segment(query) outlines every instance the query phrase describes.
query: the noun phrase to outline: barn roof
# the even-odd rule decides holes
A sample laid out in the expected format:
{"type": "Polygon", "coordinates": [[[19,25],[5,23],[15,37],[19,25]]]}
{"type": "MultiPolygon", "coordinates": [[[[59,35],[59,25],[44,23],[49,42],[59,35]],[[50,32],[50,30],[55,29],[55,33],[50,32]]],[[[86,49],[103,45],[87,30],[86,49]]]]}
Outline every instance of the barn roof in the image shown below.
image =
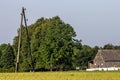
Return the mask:
{"type": "Polygon", "coordinates": [[[99,52],[103,58],[103,60],[108,61],[120,61],[120,50],[98,50],[98,54],[99,52]]]}

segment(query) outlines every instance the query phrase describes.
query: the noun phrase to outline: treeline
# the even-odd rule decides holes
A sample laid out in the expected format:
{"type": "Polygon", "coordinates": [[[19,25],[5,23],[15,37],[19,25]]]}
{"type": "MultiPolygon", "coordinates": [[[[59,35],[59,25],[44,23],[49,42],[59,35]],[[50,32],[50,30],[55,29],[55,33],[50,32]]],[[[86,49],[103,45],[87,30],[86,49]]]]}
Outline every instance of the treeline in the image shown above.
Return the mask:
{"type": "MultiPolygon", "coordinates": [[[[56,71],[71,70],[75,70],[77,66],[81,68],[79,69],[83,69],[87,68],[88,64],[88,61],[92,60],[97,52],[98,49],[120,49],[120,46],[114,46],[110,44],[105,45],[103,48],[99,48],[98,46],[92,47],[91,47],[87,45],[83,45],[81,44],[81,40],[75,39],[76,35],[75,31],[74,30],[70,24],[64,23],[58,16],[51,18],[48,19],[44,18],[42,18],[38,19],[35,23],[29,26],[28,27],[30,44],[32,56],[32,60],[34,67],[35,71],[56,71]]],[[[19,33],[18,35],[14,37],[14,40],[12,45],[8,44],[1,44],[0,47],[0,71],[3,72],[14,72],[15,70],[15,65],[18,48],[18,43],[19,33]]],[[[24,26],[22,26],[22,34],[20,54],[19,67],[19,71],[22,72],[26,71],[30,71],[31,69],[30,55],[28,53],[28,45],[26,35],[26,31],[24,26]]],[[[18,34],[19,32],[20,28],[19,30],[18,28],[18,34]]]]}

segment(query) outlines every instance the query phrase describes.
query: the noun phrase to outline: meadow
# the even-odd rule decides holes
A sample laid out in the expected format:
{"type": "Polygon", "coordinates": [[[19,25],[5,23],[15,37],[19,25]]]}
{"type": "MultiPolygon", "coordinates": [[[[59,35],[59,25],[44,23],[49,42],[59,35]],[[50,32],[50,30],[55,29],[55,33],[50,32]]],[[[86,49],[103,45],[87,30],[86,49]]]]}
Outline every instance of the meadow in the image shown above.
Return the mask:
{"type": "Polygon", "coordinates": [[[69,72],[35,72],[31,73],[33,72],[27,73],[0,73],[0,80],[120,80],[120,74],[119,70],[118,72],[89,72],[77,71],[79,72],[75,71],[71,71],[69,72]]]}

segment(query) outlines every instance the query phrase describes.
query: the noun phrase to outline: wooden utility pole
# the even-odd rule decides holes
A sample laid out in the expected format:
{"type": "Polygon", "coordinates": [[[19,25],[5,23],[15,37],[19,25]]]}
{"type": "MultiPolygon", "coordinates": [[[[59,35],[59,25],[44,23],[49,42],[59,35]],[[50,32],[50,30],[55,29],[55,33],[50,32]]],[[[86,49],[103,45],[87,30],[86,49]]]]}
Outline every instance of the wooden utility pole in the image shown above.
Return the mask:
{"type": "Polygon", "coordinates": [[[34,72],[34,65],[32,59],[31,50],[30,46],[29,33],[28,32],[26,18],[25,13],[25,9],[26,8],[22,7],[21,20],[20,25],[20,29],[18,35],[19,33],[19,38],[18,47],[18,51],[17,55],[16,64],[15,72],[18,72],[19,70],[19,61],[21,49],[22,33],[23,19],[24,21],[26,31],[26,35],[28,46],[28,51],[27,51],[30,57],[30,61],[31,63],[30,62],[31,67],[31,71],[34,72]]]}
{"type": "Polygon", "coordinates": [[[27,25],[25,13],[24,8],[23,9],[23,13],[25,26],[26,31],[26,35],[28,47],[28,52],[30,59],[30,61],[31,71],[34,72],[34,64],[32,60],[32,56],[31,52],[30,41],[28,30],[27,26],[28,27],[27,25]]]}
{"type": "Polygon", "coordinates": [[[22,10],[21,17],[20,28],[18,32],[19,39],[18,44],[18,50],[17,54],[16,65],[15,72],[18,72],[19,63],[19,59],[21,46],[21,41],[22,33],[22,29],[23,17],[23,8],[22,10]]]}

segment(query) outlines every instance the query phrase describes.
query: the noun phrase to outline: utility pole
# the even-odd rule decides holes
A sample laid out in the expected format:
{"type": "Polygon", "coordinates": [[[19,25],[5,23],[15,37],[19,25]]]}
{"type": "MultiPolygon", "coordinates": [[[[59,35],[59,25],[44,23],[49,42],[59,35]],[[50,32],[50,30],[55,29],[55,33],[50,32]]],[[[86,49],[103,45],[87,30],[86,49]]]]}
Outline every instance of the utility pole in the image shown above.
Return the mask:
{"type": "Polygon", "coordinates": [[[32,60],[32,56],[31,52],[30,41],[28,30],[27,26],[28,28],[26,20],[25,11],[24,6],[23,8],[23,13],[25,26],[26,31],[26,35],[28,47],[28,52],[30,59],[31,71],[34,72],[34,64],[32,60]]]}
{"type": "Polygon", "coordinates": [[[22,33],[23,21],[24,20],[25,27],[26,33],[27,42],[28,46],[28,51],[27,51],[29,55],[30,59],[30,61],[31,71],[34,72],[34,64],[33,64],[31,50],[30,45],[30,41],[29,37],[28,28],[27,29],[28,26],[27,25],[25,13],[25,9],[26,8],[22,7],[21,20],[20,25],[20,29],[18,34],[19,34],[18,48],[17,58],[16,61],[16,65],[15,72],[18,72],[19,70],[19,61],[21,49],[22,33]]]}
{"type": "Polygon", "coordinates": [[[18,44],[18,49],[17,56],[16,65],[15,72],[18,72],[19,64],[20,51],[21,47],[21,41],[22,33],[22,29],[23,17],[23,8],[22,10],[21,17],[20,28],[18,32],[19,39],[18,44]]]}

